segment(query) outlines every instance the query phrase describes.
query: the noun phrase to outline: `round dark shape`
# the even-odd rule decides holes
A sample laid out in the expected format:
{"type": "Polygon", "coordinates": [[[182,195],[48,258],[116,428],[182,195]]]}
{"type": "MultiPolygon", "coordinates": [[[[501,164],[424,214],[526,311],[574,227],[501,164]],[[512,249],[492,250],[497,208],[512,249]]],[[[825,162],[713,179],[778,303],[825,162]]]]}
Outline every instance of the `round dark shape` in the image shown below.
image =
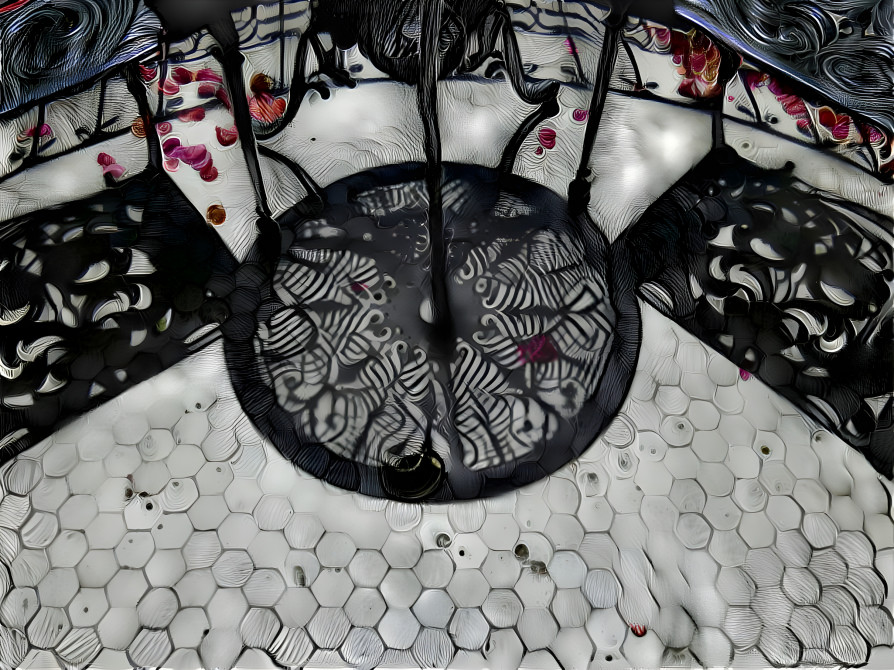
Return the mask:
{"type": "Polygon", "coordinates": [[[477,166],[444,164],[439,225],[433,225],[423,165],[381,167],[346,178],[324,189],[322,209],[297,206],[280,219],[285,249],[267,286],[258,286],[260,302],[243,299],[241,271],[229,304],[234,316],[225,332],[228,365],[236,394],[252,421],[296,466],[335,485],[366,494],[404,500],[446,501],[491,495],[546,476],[582,453],[615,414],[629,386],[640,338],[639,313],[628,271],[613,273],[607,241],[585,215],[573,218],[564,199],[544,187],[520,177],[477,166]],[[446,256],[444,276],[432,279],[432,231],[440,231],[446,256]]]}

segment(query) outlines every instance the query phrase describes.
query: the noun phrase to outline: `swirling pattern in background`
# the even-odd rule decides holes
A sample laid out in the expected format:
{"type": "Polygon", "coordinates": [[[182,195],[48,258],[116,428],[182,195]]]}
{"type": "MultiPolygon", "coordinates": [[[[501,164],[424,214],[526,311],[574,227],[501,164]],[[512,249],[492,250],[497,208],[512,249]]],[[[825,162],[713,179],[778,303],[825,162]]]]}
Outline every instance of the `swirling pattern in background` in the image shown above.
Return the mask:
{"type": "Polygon", "coordinates": [[[141,0],[33,0],[17,9],[0,15],[0,113],[10,111],[33,99],[40,98],[90,79],[116,65],[133,59],[156,48],[160,25],[156,16],[146,8],[141,0]]]}
{"type": "Polygon", "coordinates": [[[798,79],[812,86],[841,104],[869,117],[889,130],[894,130],[894,10],[894,3],[890,0],[742,0],[681,0],[683,12],[714,32],[726,33],[747,50],[753,51],[798,79]]]}

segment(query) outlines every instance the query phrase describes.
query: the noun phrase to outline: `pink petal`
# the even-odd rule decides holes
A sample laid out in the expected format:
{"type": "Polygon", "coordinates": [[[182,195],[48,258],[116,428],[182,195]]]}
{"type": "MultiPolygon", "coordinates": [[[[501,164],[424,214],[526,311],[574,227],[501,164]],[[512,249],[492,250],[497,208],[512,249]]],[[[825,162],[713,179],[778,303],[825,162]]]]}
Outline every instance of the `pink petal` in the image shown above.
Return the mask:
{"type": "Polygon", "coordinates": [[[179,169],[180,161],[175,158],[168,158],[170,159],[165,159],[164,164],[165,169],[170,172],[175,172],[179,169]]]}
{"type": "Polygon", "coordinates": [[[223,82],[221,75],[209,68],[203,68],[196,73],[195,77],[195,81],[214,82],[219,84],[223,82]]]}
{"type": "Polygon", "coordinates": [[[108,154],[103,152],[98,155],[97,159],[97,163],[102,166],[108,166],[112,165],[116,162],[114,158],[108,154]]]}
{"type": "Polygon", "coordinates": [[[744,381],[748,381],[751,377],[751,373],[741,368],[739,370],[739,374],[740,378],[744,381]]]}
{"type": "Polygon", "coordinates": [[[104,166],[103,169],[103,175],[110,174],[116,179],[121,177],[126,173],[126,168],[116,163],[104,166]]]}

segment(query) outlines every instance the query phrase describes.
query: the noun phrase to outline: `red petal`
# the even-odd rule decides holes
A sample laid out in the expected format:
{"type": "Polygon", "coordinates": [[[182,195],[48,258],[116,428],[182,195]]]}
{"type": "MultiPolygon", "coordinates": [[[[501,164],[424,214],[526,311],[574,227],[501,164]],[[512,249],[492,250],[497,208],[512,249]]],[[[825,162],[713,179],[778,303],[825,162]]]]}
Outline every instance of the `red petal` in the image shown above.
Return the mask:
{"type": "Polygon", "coordinates": [[[551,149],[555,147],[556,143],[556,130],[546,127],[545,127],[540,129],[538,136],[539,143],[546,149],[551,149]]]}
{"type": "Polygon", "coordinates": [[[98,155],[97,159],[97,163],[102,166],[108,166],[112,165],[116,162],[114,158],[108,154],[103,152],[98,155]]]}
{"type": "Polygon", "coordinates": [[[200,175],[203,181],[209,182],[213,181],[217,178],[219,174],[217,169],[211,163],[201,170],[200,175]]]}
{"type": "Polygon", "coordinates": [[[178,119],[184,122],[197,122],[202,121],[205,117],[205,110],[201,107],[197,107],[192,109],[182,111],[178,113],[178,119]]]}
{"type": "Polygon", "coordinates": [[[191,83],[194,79],[193,73],[185,67],[177,67],[171,72],[171,77],[176,83],[181,85],[191,83]]]}
{"type": "Polygon", "coordinates": [[[232,146],[238,139],[238,132],[235,125],[229,129],[222,128],[218,126],[216,129],[217,141],[223,146],[232,146]]]}
{"type": "Polygon", "coordinates": [[[177,158],[169,158],[164,161],[164,166],[167,171],[171,172],[175,172],[178,170],[180,162],[177,158]]]}
{"type": "Polygon", "coordinates": [[[198,81],[222,83],[222,77],[218,73],[211,69],[207,68],[202,68],[195,76],[195,80],[198,81]]]}
{"type": "Polygon", "coordinates": [[[161,89],[164,94],[170,96],[176,95],[180,91],[180,86],[171,79],[165,79],[161,85],[161,89]]]}
{"type": "Polygon", "coordinates": [[[160,136],[164,136],[172,131],[172,126],[170,122],[165,121],[157,124],[157,131],[160,136]]]}
{"type": "Polygon", "coordinates": [[[832,109],[824,106],[818,110],[817,115],[819,121],[824,127],[831,128],[835,124],[837,117],[832,109]]]}
{"type": "Polygon", "coordinates": [[[200,98],[211,98],[215,96],[219,86],[212,83],[202,82],[204,83],[199,84],[197,93],[200,98]]]}

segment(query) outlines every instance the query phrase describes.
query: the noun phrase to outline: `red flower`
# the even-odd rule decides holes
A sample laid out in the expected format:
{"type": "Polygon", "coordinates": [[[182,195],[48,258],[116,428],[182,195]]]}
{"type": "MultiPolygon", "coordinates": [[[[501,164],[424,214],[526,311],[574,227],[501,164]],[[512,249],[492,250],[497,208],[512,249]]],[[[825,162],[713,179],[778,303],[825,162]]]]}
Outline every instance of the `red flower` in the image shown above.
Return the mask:
{"type": "Polygon", "coordinates": [[[252,117],[257,120],[267,123],[272,123],[281,118],[285,111],[286,105],[286,101],[282,98],[274,98],[270,93],[260,93],[249,98],[249,110],[252,117]]]}
{"type": "Polygon", "coordinates": [[[829,107],[825,106],[817,110],[817,118],[821,125],[830,130],[834,140],[839,141],[844,141],[850,134],[852,121],[849,115],[845,114],[838,114],[829,107]]]}
{"type": "Polygon", "coordinates": [[[709,98],[720,94],[723,88],[718,81],[722,54],[715,44],[706,35],[693,29],[686,33],[676,30],[671,31],[670,42],[673,63],[677,66],[677,71],[684,79],[678,87],[678,92],[686,97],[699,98],[709,98]]]}
{"type": "Polygon", "coordinates": [[[540,129],[538,136],[539,143],[546,149],[551,149],[555,147],[556,143],[556,130],[546,127],[545,127],[540,129]]]}

